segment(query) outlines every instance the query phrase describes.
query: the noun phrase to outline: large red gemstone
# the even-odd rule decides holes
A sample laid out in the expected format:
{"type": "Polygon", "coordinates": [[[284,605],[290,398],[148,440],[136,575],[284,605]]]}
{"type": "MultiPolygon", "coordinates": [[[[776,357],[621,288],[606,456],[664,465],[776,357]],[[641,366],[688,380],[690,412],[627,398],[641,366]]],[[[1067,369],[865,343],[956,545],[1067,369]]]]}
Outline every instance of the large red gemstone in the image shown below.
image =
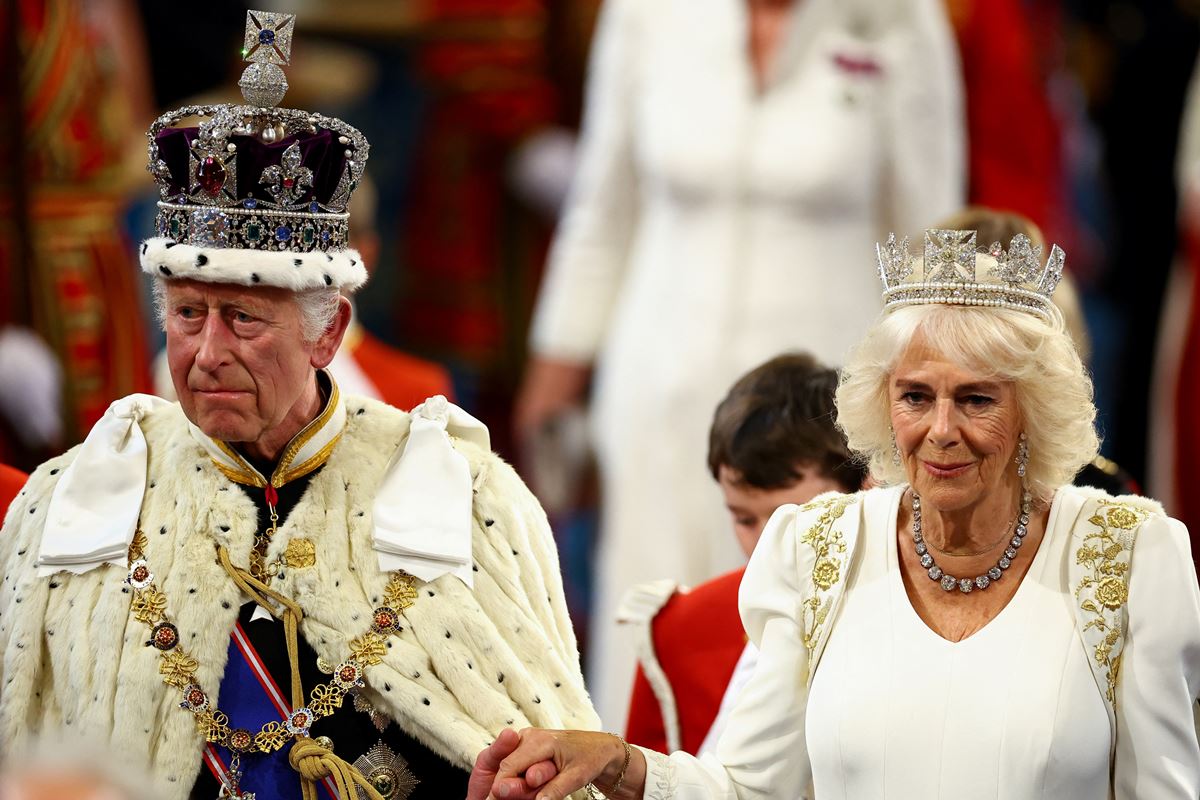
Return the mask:
{"type": "Polygon", "coordinates": [[[206,193],[215,196],[222,190],[226,177],[225,168],[217,158],[210,156],[201,159],[196,174],[197,182],[206,193]]]}
{"type": "Polygon", "coordinates": [[[293,187],[295,183],[294,178],[290,177],[285,177],[282,182],[284,187],[289,189],[293,187]]]}

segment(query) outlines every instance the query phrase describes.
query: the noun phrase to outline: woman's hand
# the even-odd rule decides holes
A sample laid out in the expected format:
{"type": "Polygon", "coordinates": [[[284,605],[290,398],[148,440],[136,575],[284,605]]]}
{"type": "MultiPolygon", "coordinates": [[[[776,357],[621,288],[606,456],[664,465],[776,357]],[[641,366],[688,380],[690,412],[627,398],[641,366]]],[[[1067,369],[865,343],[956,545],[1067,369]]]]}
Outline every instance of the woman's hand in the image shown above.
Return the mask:
{"type": "Polygon", "coordinates": [[[529,728],[517,734],[509,730],[503,731],[495,743],[480,753],[470,779],[468,800],[562,800],[592,782],[601,790],[609,789],[609,798],[642,798],[646,768],[645,760],[640,751],[633,749],[626,767],[626,744],[613,734],[578,731],[551,731],[529,728]],[[610,792],[619,780],[619,793],[610,792]]]}

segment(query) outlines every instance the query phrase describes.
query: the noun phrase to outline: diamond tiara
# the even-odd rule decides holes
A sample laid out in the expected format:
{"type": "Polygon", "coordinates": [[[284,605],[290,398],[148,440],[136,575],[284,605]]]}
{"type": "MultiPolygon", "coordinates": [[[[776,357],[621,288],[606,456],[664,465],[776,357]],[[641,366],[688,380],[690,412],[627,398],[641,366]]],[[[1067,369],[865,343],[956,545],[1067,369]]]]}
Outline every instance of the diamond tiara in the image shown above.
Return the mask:
{"type": "Polygon", "coordinates": [[[895,234],[890,234],[886,242],[877,246],[877,261],[885,308],[931,303],[1008,308],[1036,314],[1050,320],[1058,315],[1051,298],[1063,274],[1066,253],[1057,245],[1052,246],[1047,261],[1042,265],[1042,246],[1034,246],[1025,234],[1014,235],[1007,250],[994,242],[985,253],[977,250],[976,231],[948,230],[926,230],[924,237],[924,254],[919,260],[910,252],[908,236],[897,242],[895,234]]]}
{"type": "Polygon", "coordinates": [[[344,251],[348,242],[348,201],[362,177],[370,147],[364,135],[341,120],[299,110],[276,107],[289,88],[281,65],[289,64],[295,14],[248,11],[243,56],[250,63],[238,82],[247,105],[190,105],[158,117],[148,131],[148,168],[160,187],[156,233],[176,243],[202,247],[301,253],[344,251]],[[175,128],[175,124],[190,117],[200,117],[199,127],[175,128]]]}

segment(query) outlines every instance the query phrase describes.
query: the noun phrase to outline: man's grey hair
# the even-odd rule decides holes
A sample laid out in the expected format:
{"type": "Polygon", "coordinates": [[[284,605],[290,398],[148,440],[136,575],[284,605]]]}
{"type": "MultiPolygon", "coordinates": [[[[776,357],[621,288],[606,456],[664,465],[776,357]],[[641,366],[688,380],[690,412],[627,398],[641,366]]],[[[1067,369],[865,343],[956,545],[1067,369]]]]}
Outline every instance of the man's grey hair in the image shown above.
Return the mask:
{"type": "MultiPolygon", "coordinates": [[[[329,287],[294,292],[294,296],[300,312],[301,333],[304,343],[314,343],[334,322],[339,308],[341,295],[337,288],[329,287]]],[[[156,277],[153,283],[153,301],[156,318],[160,327],[165,330],[167,309],[166,296],[166,280],[156,277]]]]}

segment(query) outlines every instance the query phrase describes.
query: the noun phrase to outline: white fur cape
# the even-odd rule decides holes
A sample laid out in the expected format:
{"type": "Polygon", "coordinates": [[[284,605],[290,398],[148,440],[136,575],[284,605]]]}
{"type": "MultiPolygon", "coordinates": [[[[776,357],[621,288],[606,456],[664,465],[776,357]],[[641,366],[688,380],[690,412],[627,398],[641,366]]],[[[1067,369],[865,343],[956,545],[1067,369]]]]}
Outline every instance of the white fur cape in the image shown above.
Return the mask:
{"type": "MultiPolygon", "coordinates": [[[[556,553],[544,512],[513,470],[495,455],[457,439],[454,446],[469,460],[474,488],[474,591],[450,575],[423,585],[380,664],[365,670],[370,698],[409,733],[454,764],[467,768],[505,726],[596,729],[599,724],[583,685],[574,636],[567,614],[556,553]]],[[[108,565],[78,576],[37,577],[34,563],[51,493],[73,451],[40,466],[11,507],[0,536],[0,752],[11,757],[31,748],[40,736],[85,741],[110,749],[114,761],[150,775],[154,797],[185,800],[200,768],[203,744],[191,714],[179,708],[180,692],[162,683],[156,649],[145,646],[149,629],[130,614],[131,595],[125,570],[108,565]]],[[[230,632],[245,598],[214,559],[214,543],[225,544],[235,564],[245,566],[258,522],[255,506],[243,489],[223,476],[191,437],[178,404],[153,412],[141,421],[148,445],[149,467],[139,526],[148,539],[147,557],[187,651],[199,661],[198,682],[215,696],[224,670],[230,632]]],[[[344,437],[272,541],[267,559],[280,555],[293,538],[310,538],[316,545],[316,566],[289,570],[273,585],[303,607],[302,633],[321,659],[337,664],[348,656],[347,642],[367,630],[388,578],[379,568],[372,544],[371,502],[391,456],[407,435],[409,415],[372,400],[349,396],[344,437]]]]}

